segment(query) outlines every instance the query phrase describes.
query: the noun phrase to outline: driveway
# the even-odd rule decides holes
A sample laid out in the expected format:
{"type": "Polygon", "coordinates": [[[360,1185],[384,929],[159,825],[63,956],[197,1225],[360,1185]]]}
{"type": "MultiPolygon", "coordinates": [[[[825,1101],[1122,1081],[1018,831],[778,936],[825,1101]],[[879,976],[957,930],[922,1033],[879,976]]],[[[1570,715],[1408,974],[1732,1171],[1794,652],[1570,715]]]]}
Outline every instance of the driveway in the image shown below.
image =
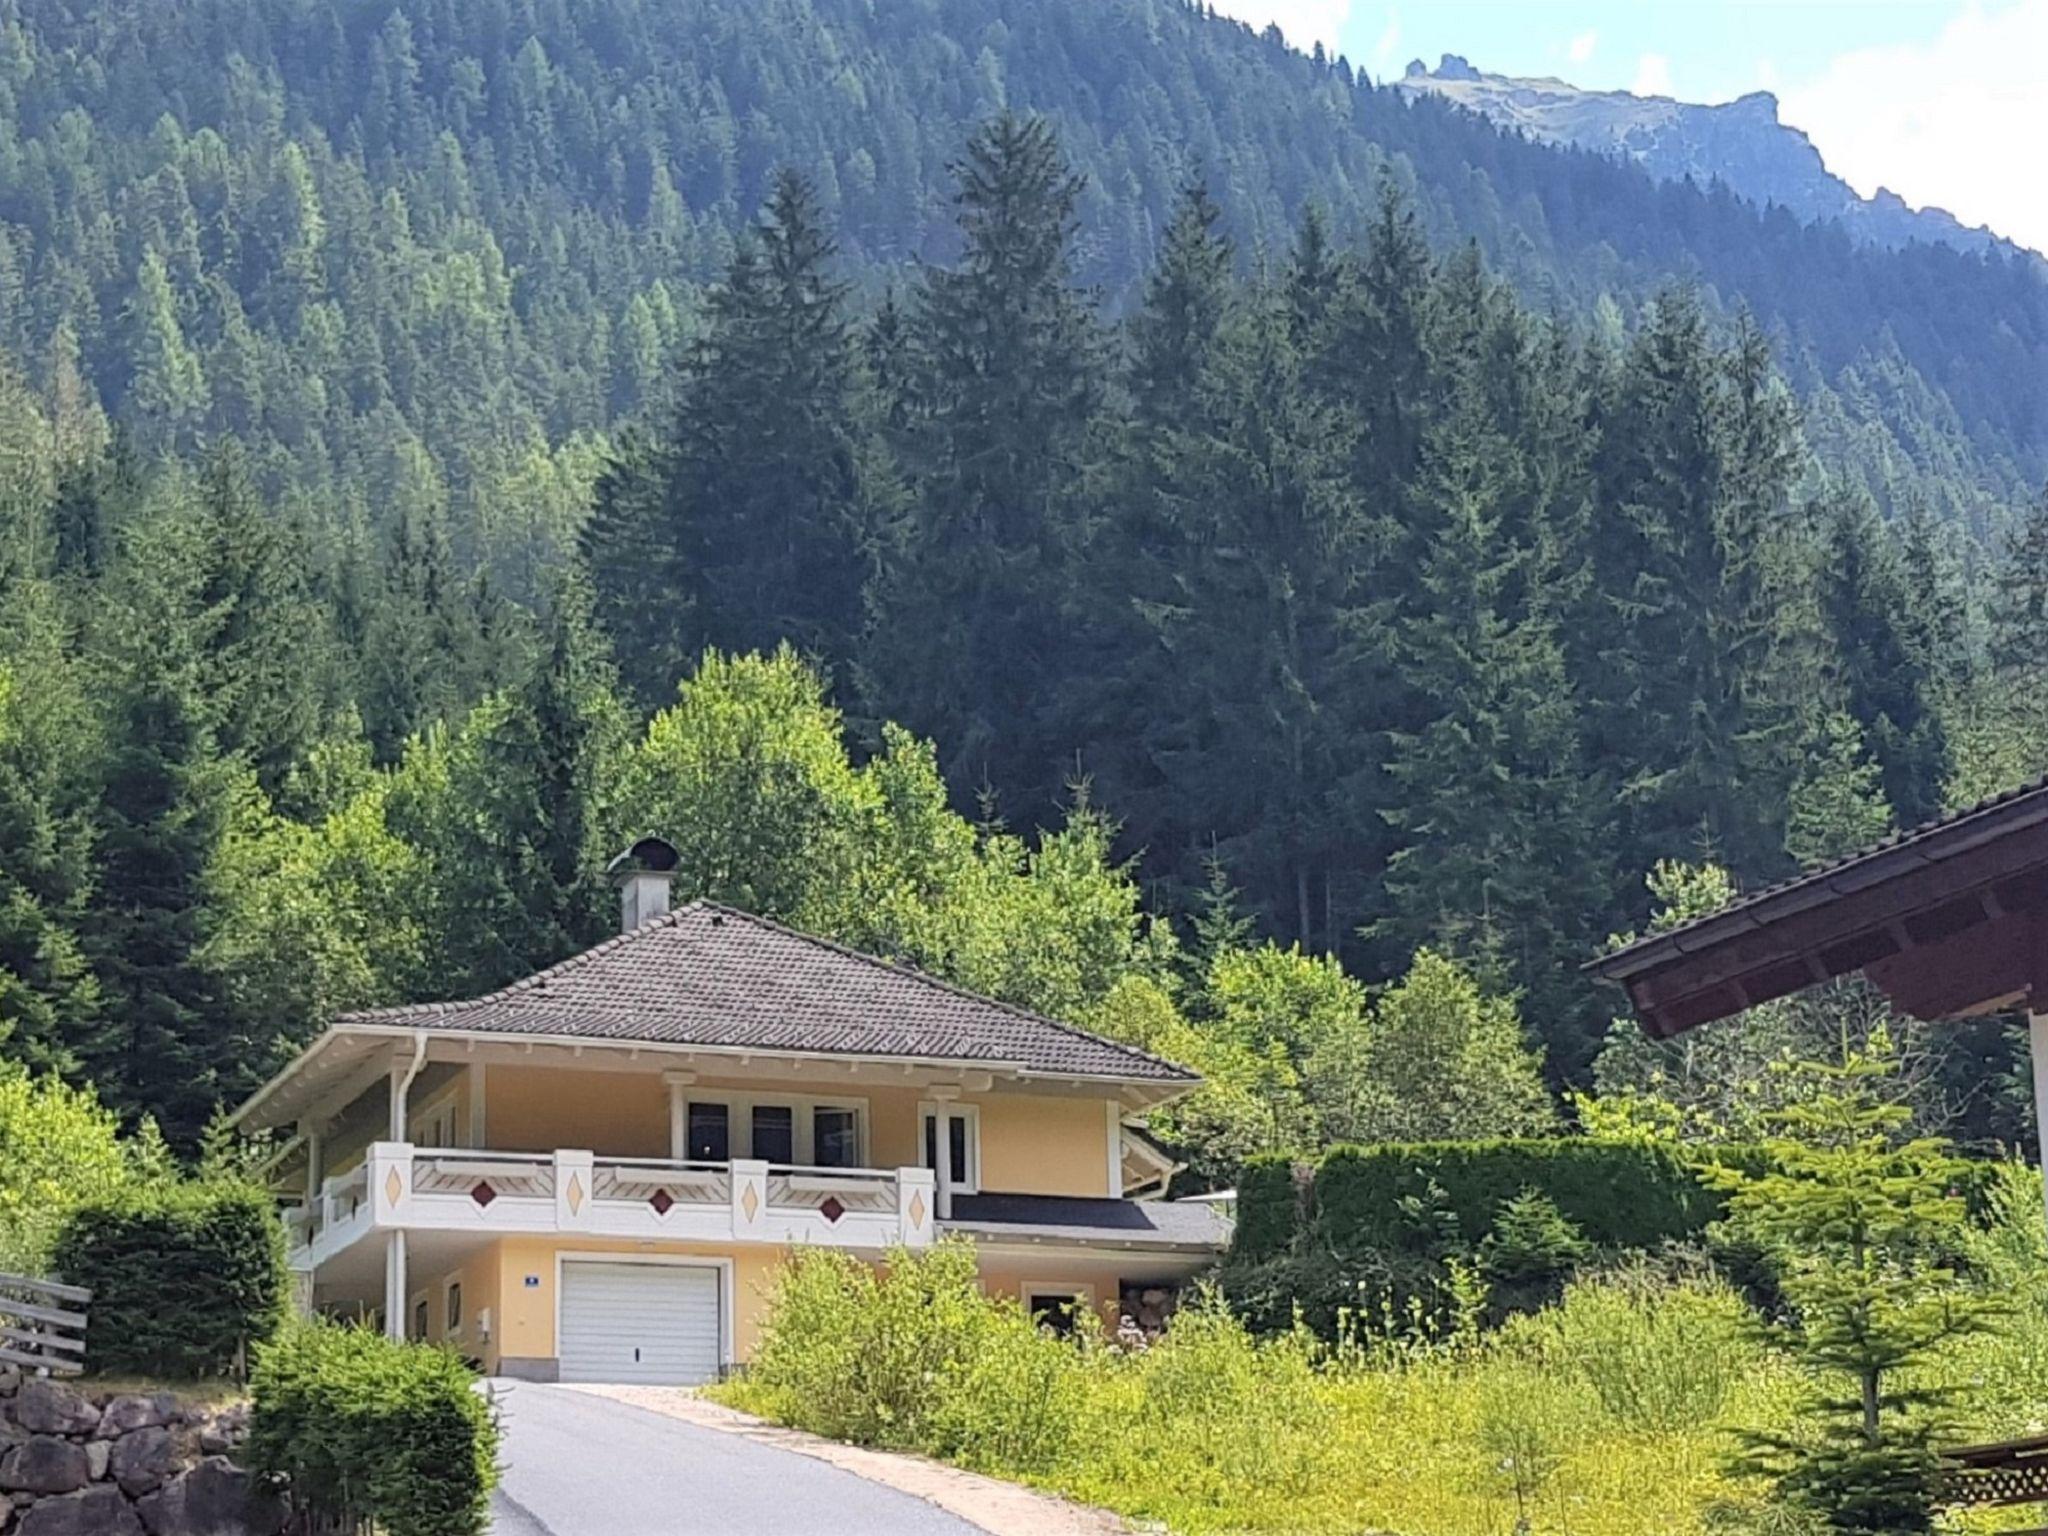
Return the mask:
{"type": "Polygon", "coordinates": [[[492,1536],[935,1536],[983,1536],[982,1530],[926,1502],[809,1457],[574,1389],[525,1383],[498,1383],[504,1423],[504,1477],[493,1501],[492,1536]]]}

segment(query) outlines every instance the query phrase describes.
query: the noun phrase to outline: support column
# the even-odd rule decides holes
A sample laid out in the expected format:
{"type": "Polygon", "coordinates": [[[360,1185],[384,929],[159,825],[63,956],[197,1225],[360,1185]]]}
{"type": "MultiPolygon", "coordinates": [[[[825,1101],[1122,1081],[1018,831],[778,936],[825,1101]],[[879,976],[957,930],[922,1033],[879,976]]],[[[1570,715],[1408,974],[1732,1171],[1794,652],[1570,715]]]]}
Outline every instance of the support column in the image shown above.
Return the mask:
{"type": "Polygon", "coordinates": [[[386,1247],[385,1330],[388,1338],[402,1342],[406,1337],[408,1303],[406,1231],[402,1228],[389,1230],[386,1247]]]}
{"type": "MultiPolygon", "coordinates": [[[[2048,1012],[2029,1011],[2029,1038],[2039,1155],[2044,1174],[2048,1176],[2048,1012]]],[[[2044,1202],[2048,1202],[2048,1188],[2044,1188],[2044,1202]]],[[[2048,1205],[2044,1205],[2044,1218],[2048,1218],[2048,1205]]]]}
{"type": "Polygon", "coordinates": [[[947,1085],[934,1085],[929,1091],[934,1106],[933,1145],[936,1213],[939,1220],[951,1221],[954,1182],[951,1155],[951,1123],[955,1117],[953,1105],[959,1094],[959,1088],[947,1085]]]}

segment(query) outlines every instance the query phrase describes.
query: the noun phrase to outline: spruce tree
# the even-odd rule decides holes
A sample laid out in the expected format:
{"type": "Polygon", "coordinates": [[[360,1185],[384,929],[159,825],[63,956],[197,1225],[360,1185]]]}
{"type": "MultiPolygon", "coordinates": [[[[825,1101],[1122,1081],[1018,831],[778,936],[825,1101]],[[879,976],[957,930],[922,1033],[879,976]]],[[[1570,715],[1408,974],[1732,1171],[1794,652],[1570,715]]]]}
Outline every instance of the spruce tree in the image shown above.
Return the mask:
{"type": "Polygon", "coordinates": [[[1045,120],[1004,115],[978,130],[957,166],[956,218],[965,248],[954,265],[929,270],[917,294],[915,321],[923,414],[906,456],[918,503],[903,558],[877,587],[878,631],[865,663],[885,711],[939,740],[956,791],[992,787],[1029,822],[1049,813],[1068,772],[1058,745],[1044,739],[1054,693],[1077,651],[1075,616],[1065,603],[1087,532],[1086,482],[1099,453],[1092,432],[1101,403],[1104,358],[1100,332],[1073,279],[1075,211],[1082,187],[1045,120]]]}

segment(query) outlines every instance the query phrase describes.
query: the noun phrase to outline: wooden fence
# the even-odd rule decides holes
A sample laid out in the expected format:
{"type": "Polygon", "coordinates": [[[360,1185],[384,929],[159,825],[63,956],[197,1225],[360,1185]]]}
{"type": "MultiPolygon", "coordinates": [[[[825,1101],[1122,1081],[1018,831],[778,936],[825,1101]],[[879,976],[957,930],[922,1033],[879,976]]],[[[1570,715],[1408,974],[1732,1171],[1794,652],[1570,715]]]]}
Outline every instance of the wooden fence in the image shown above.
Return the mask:
{"type": "Polygon", "coordinates": [[[19,1366],[32,1373],[61,1376],[79,1375],[84,1367],[84,1337],[91,1292],[83,1288],[0,1272],[0,1362],[19,1366]]]}

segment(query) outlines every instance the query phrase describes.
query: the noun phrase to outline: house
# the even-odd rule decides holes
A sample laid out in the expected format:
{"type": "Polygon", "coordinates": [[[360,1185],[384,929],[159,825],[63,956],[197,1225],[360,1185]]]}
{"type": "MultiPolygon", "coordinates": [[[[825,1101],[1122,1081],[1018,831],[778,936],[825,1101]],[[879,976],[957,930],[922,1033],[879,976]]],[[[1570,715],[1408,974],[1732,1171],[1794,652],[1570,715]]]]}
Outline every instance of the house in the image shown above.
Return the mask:
{"type": "Polygon", "coordinates": [[[389,1333],[450,1343],[494,1373],[540,1380],[699,1382],[745,1360],[755,1343],[772,1270],[795,1244],[829,1245],[871,1259],[961,1233],[975,1242],[984,1284],[1057,1324],[1083,1305],[1113,1317],[1126,1298],[1186,1281],[1220,1253],[1228,1223],[1213,1204],[1132,1198],[1162,1191],[1174,1165],[1131,1122],[1196,1085],[1192,1073],[1131,1048],[714,902],[668,906],[676,850],[647,838],[614,863],[624,918],[622,935],[489,996],[340,1016],[236,1113],[241,1127],[284,1137],[271,1177],[291,1198],[292,1262],[310,1306],[382,1320],[389,1333]]]}

